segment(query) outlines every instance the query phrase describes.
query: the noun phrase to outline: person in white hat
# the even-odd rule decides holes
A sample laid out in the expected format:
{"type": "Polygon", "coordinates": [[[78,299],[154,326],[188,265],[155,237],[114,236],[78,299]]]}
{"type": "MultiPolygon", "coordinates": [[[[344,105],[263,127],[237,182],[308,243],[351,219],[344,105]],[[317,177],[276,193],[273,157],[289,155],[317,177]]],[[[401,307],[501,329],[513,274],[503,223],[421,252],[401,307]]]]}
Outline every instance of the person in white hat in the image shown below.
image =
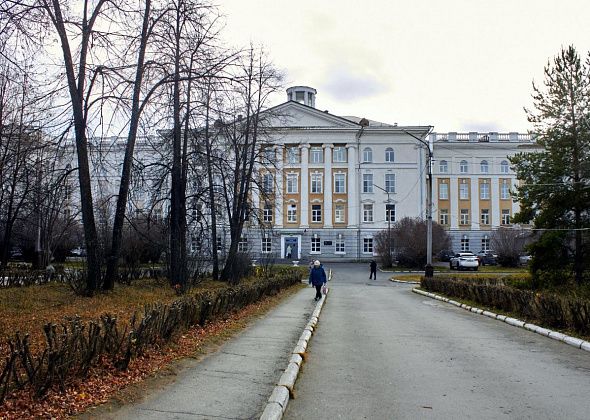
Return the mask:
{"type": "Polygon", "coordinates": [[[315,287],[316,291],[316,295],[314,299],[316,302],[322,298],[322,292],[321,294],[322,287],[327,281],[327,277],[325,271],[321,265],[319,260],[315,260],[313,264],[313,268],[311,269],[309,279],[309,283],[315,287]]]}

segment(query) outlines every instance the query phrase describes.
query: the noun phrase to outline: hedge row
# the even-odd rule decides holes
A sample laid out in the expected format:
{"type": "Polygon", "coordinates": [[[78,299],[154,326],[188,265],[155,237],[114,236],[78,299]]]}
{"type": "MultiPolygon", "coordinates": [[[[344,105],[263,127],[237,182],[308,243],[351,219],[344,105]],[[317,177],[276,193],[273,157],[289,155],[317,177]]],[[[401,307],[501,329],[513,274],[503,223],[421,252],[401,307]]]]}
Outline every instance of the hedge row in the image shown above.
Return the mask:
{"type": "Polygon", "coordinates": [[[449,296],[471,300],[486,306],[495,308],[503,311],[516,313],[528,319],[534,320],[544,326],[563,329],[570,329],[585,335],[590,334],[590,300],[572,296],[562,296],[546,292],[535,292],[528,290],[522,290],[505,285],[503,279],[493,278],[463,279],[450,276],[436,276],[430,279],[422,278],[421,287],[432,292],[439,292],[449,296]]]}
{"type": "Polygon", "coordinates": [[[270,278],[258,280],[254,282],[212,292],[201,293],[179,299],[168,305],[162,304],[146,306],[141,317],[134,315],[128,325],[121,325],[111,314],[104,314],[97,321],[83,322],[78,318],[65,319],[61,325],[49,324],[44,325],[45,343],[43,350],[38,354],[32,354],[28,335],[23,335],[17,332],[13,340],[9,341],[11,353],[0,366],[0,405],[13,390],[31,389],[38,398],[55,386],[64,391],[69,380],[76,377],[84,377],[90,368],[102,361],[111,364],[118,369],[125,370],[133,357],[141,354],[152,346],[169,341],[176,335],[194,325],[203,325],[208,321],[240,309],[267,296],[298,283],[307,270],[293,267],[280,269],[270,278]]]}

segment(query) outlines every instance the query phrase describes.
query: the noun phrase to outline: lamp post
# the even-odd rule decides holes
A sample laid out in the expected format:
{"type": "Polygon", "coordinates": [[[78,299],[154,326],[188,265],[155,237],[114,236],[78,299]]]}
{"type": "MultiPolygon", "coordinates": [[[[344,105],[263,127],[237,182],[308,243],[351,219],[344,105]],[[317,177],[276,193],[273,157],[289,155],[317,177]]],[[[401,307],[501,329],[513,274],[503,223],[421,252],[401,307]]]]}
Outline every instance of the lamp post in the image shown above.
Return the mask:
{"type": "MultiPolygon", "coordinates": [[[[391,250],[392,246],[391,229],[391,215],[389,212],[388,214],[389,210],[386,206],[386,216],[388,223],[388,250],[389,260],[392,264],[393,262],[391,250]]],[[[381,190],[387,194],[387,203],[389,206],[390,202],[390,193],[388,190],[378,186],[375,184],[372,185],[380,190],[381,190]]]]}
{"type": "Polygon", "coordinates": [[[433,188],[432,170],[433,156],[432,145],[430,141],[428,142],[424,140],[432,131],[433,127],[429,127],[428,132],[421,138],[403,129],[401,130],[405,133],[416,139],[427,148],[428,155],[427,156],[428,173],[426,213],[427,219],[427,263],[425,269],[425,277],[432,278],[433,274],[432,257],[432,228],[433,188]]]}

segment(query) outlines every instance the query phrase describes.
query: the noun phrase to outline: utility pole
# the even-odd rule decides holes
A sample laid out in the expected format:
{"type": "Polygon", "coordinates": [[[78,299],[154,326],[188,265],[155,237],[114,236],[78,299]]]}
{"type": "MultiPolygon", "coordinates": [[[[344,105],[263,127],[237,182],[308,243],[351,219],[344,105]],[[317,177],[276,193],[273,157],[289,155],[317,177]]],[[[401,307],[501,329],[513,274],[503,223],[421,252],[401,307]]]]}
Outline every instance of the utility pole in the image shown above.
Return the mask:
{"type": "MultiPolygon", "coordinates": [[[[392,264],[393,266],[392,249],[391,227],[391,216],[390,211],[391,210],[386,207],[386,212],[385,212],[388,223],[388,252],[389,260],[392,264]]],[[[373,186],[383,191],[387,194],[387,205],[391,204],[390,203],[390,193],[388,190],[378,186],[374,183],[373,186]]]]}
{"type": "Polygon", "coordinates": [[[401,130],[417,140],[427,148],[427,164],[428,170],[427,193],[426,213],[427,221],[427,261],[425,269],[425,278],[432,278],[433,274],[432,257],[432,223],[433,201],[433,176],[432,172],[433,156],[432,138],[427,141],[425,139],[432,131],[433,127],[431,126],[426,134],[421,138],[403,129],[401,130]]]}

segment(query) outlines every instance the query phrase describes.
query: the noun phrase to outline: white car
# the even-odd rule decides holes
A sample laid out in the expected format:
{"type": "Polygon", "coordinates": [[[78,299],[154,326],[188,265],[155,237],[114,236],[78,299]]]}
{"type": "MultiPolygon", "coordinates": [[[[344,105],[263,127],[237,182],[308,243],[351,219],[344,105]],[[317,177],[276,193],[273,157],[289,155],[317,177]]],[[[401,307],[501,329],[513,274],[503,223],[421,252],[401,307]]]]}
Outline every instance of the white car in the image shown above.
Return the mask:
{"type": "Polygon", "coordinates": [[[452,258],[450,260],[450,268],[451,270],[455,269],[460,270],[467,269],[471,269],[477,272],[479,265],[479,261],[476,255],[470,252],[462,252],[457,254],[452,258]]]}

